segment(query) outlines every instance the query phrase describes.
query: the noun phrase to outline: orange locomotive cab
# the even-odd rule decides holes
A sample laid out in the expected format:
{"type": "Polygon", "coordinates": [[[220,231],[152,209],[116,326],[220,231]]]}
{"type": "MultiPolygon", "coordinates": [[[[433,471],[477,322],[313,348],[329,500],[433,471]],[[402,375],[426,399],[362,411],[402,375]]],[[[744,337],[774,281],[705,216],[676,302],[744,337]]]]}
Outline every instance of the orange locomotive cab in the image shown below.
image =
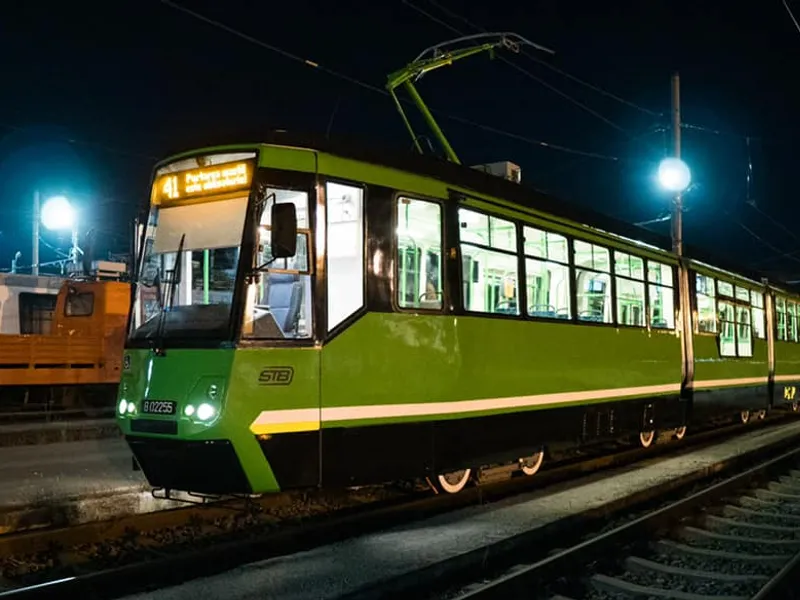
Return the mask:
{"type": "Polygon", "coordinates": [[[45,405],[49,408],[112,408],[122,368],[122,357],[130,300],[130,284],[125,282],[96,280],[92,281],[65,280],[58,293],[49,334],[0,335],[0,409],[10,410],[11,406],[24,408],[45,405]]]}

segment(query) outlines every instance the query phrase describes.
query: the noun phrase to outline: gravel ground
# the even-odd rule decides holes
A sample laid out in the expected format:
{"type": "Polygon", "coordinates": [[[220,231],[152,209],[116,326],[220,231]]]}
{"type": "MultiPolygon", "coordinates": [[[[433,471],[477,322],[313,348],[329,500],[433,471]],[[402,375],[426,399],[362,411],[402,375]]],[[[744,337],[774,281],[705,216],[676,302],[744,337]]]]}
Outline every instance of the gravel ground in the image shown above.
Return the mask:
{"type": "Polygon", "coordinates": [[[301,523],[306,520],[332,514],[343,509],[359,507],[370,503],[398,498],[404,495],[400,490],[385,487],[365,487],[338,494],[330,492],[310,493],[287,503],[265,508],[254,504],[250,510],[232,511],[229,517],[205,521],[198,519],[184,526],[161,529],[143,533],[129,530],[124,537],[72,547],[53,547],[35,554],[0,560],[0,579],[18,586],[30,585],[54,579],[160,557],[166,554],[183,552],[233,540],[251,539],[301,523]]]}
{"type": "MultiPolygon", "coordinates": [[[[762,585],[758,582],[723,582],[715,580],[708,580],[692,579],[655,572],[641,573],[634,573],[629,571],[617,576],[620,579],[639,585],[670,590],[677,590],[690,593],[706,595],[726,595],[747,596],[754,595],[762,585]]],[[[697,569],[691,561],[685,561],[683,565],[675,565],[684,568],[697,569]]]]}
{"type": "MultiPolygon", "coordinates": [[[[769,492],[800,495],[800,478],[790,475],[785,475],[758,489],[752,490],[729,505],[685,521],[684,525],[718,534],[750,538],[754,541],[737,542],[705,538],[688,533],[682,536],[680,527],[666,538],[687,546],[733,553],[741,552],[757,556],[776,555],[791,555],[800,550],[800,499],[777,496],[769,492]],[[797,543],[775,545],[761,543],[760,539],[793,541],[797,543]],[[748,524],[763,525],[767,528],[748,527],[748,524]]],[[[639,543],[635,548],[618,548],[620,558],[629,553],[667,566],[732,575],[758,575],[768,577],[775,575],[781,568],[776,564],[684,553],[655,546],[643,549],[639,543]]],[[[763,584],[764,580],[731,582],[700,578],[689,578],[652,571],[620,571],[615,574],[601,567],[599,571],[633,584],[705,595],[753,596],[763,584]]],[[[559,594],[576,599],[593,600],[631,600],[629,595],[594,589],[587,578],[598,569],[596,565],[586,565],[582,570],[583,581],[579,583],[572,577],[565,577],[559,582],[553,582],[542,598],[559,594]]],[[[673,502],[675,497],[608,521],[602,528],[586,533],[583,539],[589,539],[635,520],[644,515],[673,502]]],[[[712,486],[728,477],[720,477],[699,483],[681,495],[686,497],[712,486]]],[[[455,598],[469,588],[462,588],[439,597],[443,600],[455,598]]],[[[508,572],[507,568],[486,575],[489,580],[508,572]]],[[[542,557],[531,555],[529,564],[542,557]]]]}
{"type": "Polygon", "coordinates": [[[656,553],[650,557],[650,560],[675,567],[716,572],[733,575],[744,575],[748,574],[772,576],[779,570],[776,566],[756,562],[740,561],[724,558],[701,557],[694,555],[689,556],[669,553],[656,553]]]}

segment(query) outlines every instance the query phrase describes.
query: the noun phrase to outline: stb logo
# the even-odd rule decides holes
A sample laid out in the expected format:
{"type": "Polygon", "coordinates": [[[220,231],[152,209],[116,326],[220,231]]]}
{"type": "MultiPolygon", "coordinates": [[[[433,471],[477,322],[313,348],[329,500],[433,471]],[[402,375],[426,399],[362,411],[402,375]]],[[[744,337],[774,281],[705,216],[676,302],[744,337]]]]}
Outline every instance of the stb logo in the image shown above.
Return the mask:
{"type": "Polygon", "coordinates": [[[294,371],[292,367],[267,367],[260,372],[259,379],[259,385],[288,385],[292,383],[294,371]]]}
{"type": "Polygon", "coordinates": [[[131,365],[131,358],[130,354],[124,354],[123,357],[123,369],[124,371],[128,371],[130,369],[131,365]]]}

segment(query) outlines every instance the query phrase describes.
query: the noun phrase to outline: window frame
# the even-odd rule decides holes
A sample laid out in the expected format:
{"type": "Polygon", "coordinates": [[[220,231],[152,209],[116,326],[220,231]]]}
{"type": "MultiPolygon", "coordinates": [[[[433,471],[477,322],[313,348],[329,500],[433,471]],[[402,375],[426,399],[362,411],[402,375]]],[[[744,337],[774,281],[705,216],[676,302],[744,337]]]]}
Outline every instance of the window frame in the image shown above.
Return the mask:
{"type": "Polygon", "coordinates": [[[720,333],[718,309],[718,303],[716,276],[705,273],[691,268],[690,273],[694,275],[692,278],[690,274],[690,288],[691,300],[693,308],[693,324],[692,328],[694,335],[701,335],[718,337],[720,333]],[[714,308],[715,331],[700,331],[700,318],[698,296],[700,294],[712,300],[714,308]],[[699,275],[711,279],[713,287],[714,296],[709,296],[705,293],[698,292],[697,277],[699,275]]]}
{"type": "MultiPolygon", "coordinates": [[[[718,275],[692,268],[689,272],[695,274],[690,283],[692,287],[693,317],[692,330],[694,335],[702,336],[715,337],[719,356],[726,359],[752,359],[755,351],[756,340],[767,340],[767,320],[766,298],[767,290],[751,282],[742,282],[736,279],[724,278],[718,275]],[[696,282],[697,275],[712,279],[714,291],[714,313],[717,326],[715,332],[699,331],[700,322],[697,298],[698,294],[696,282]],[[723,354],[721,341],[722,337],[722,324],[730,322],[720,319],[720,302],[733,306],[733,321],[735,354],[723,354]],[[739,346],[740,334],[739,328],[741,324],[739,320],[741,308],[746,308],[749,321],[748,325],[750,332],[750,354],[740,354],[739,346]],[[763,317],[764,337],[757,336],[755,329],[754,309],[762,310],[763,317]],[[719,282],[731,286],[732,295],[721,295],[719,289],[719,282]],[[756,307],[753,303],[753,293],[762,296],[762,307],[756,307]],[[738,287],[748,292],[748,297],[746,301],[736,295],[738,287]]],[[[773,302],[775,312],[774,331],[777,341],[777,302],[773,302]]]]}
{"type": "Polygon", "coordinates": [[[447,214],[445,202],[441,199],[409,192],[397,191],[392,195],[392,252],[394,265],[392,269],[392,276],[394,284],[394,289],[391,294],[391,306],[394,311],[403,313],[444,314],[448,305],[449,293],[447,275],[447,261],[445,260],[447,251],[446,236],[446,224],[447,214]],[[399,300],[400,287],[399,282],[400,273],[399,248],[399,237],[397,231],[399,225],[398,218],[398,207],[402,197],[414,201],[427,202],[438,206],[440,213],[440,237],[441,245],[440,266],[440,276],[442,284],[441,308],[422,308],[404,307],[400,305],[399,300]]]}
{"type": "Polygon", "coordinates": [[[717,318],[717,321],[720,325],[724,322],[719,317],[720,310],[719,306],[721,302],[731,305],[733,309],[733,320],[734,342],[735,354],[722,354],[722,347],[721,343],[722,331],[721,325],[717,334],[718,340],[718,346],[720,357],[729,358],[737,358],[748,359],[753,357],[755,335],[754,335],[752,315],[752,303],[750,292],[753,291],[751,287],[741,286],[728,280],[721,279],[717,277],[712,277],[715,283],[716,299],[715,305],[717,318]],[[741,355],[739,348],[739,330],[740,324],[739,320],[740,310],[746,306],[749,317],[748,326],[750,330],[750,353],[747,355],[741,355]],[[725,295],[720,299],[719,285],[720,281],[725,284],[731,285],[732,291],[732,295],[725,295]],[[741,287],[748,291],[748,300],[744,301],[736,296],[736,287],[741,287]]]}
{"type": "Polygon", "coordinates": [[[367,266],[368,241],[370,232],[367,219],[368,187],[366,183],[333,176],[320,176],[317,184],[324,201],[324,287],[324,301],[322,305],[324,309],[324,331],[320,325],[319,337],[329,339],[333,337],[356,320],[366,312],[368,304],[367,266]],[[330,327],[329,301],[329,259],[330,255],[329,232],[329,208],[328,187],[330,183],[362,189],[362,206],[361,215],[362,237],[361,241],[362,249],[361,274],[362,284],[362,302],[360,306],[351,312],[343,319],[333,327],[330,327]]]}
{"type": "MultiPolygon", "coordinates": [[[[519,289],[524,289],[524,309],[520,314],[527,320],[547,322],[560,322],[575,323],[575,290],[573,273],[574,269],[574,261],[573,257],[574,239],[570,234],[550,228],[544,227],[537,223],[525,221],[518,221],[518,241],[521,275],[524,280],[519,289]],[[567,318],[551,317],[531,315],[528,310],[529,306],[527,276],[527,260],[534,260],[544,263],[551,263],[566,267],[567,273],[569,308],[567,318]],[[528,255],[525,250],[525,227],[540,231],[546,234],[558,235],[564,238],[566,242],[566,262],[528,255]]],[[[522,296],[519,301],[523,300],[522,296]]]]}
{"type": "Polygon", "coordinates": [[[617,327],[621,327],[637,329],[650,329],[649,306],[649,299],[648,262],[646,258],[626,250],[622,250],[612,247],[610,259],[611,265],[611,275],[613,280],[619,278],[631,282],[643,284],[643,306],[642,325],[633,325],[620,323],[618,311],[619,307],[618,287],[615,281],[612,287],[614,315],[614,321],[617,327]],[[637,258],[642,261],[642,279],[638,280],[631,276],[616,274],[616,267],[617,263],[616,256],[618,253],[623,254],[630,258],[637,258]]]}
{"type": "Polygon", "coordinates": [[[81,291],[77,290],[73,293],[71,292],[66,295],[64,305],[64,316],[68,318],[83,318],[92,317],[95,311],[96,295],[94,291],[81,291]],[[77,314],[69,314],[69,308],[71,304],[70,300],[75,296],[91,296],[91,302],[89,312],[77,314]]]}
{"type": "Polygon", "coordinates": [[[752,340],[756,339],[767,340],[768,333],[767,328],[767,318],[766,297],[768,292],[766,290],[750,289],[750,298],[751,326],[753,330],[752,340]],[[755,327],[756,321],[754,311],[760,311],[761,320],[761,325],[763,336],[757,335],[755,327]],[[754,294],[761,297],[760,306],[756,306],[753,302],[753,296],[754,294]]]}
{"type": "Polygon", "coordinates": [[[517,217],[512,217],[472,206],[460,200],[455,208],[456,228],[458,232],[456,243],[458,248],[461,292],[461,309],[465,315],[524,320],[526,311],[522,307],[522,303],[526,298],[522,277],[524,276],[524,254],[520,252],[520,244],[522,240],[522,229],[523,222],[517,217]],[[517,292],[517,314],[511,314],[471,310],[466,307],[466,298],[463,292],[465,280],[463,269],[463,255],[462,248],[464,244],[487,251],[506,255],[516,258],[517,292]],[[492,217],[511,223],[514,227],[516,252],[470,241],[463,241],[461,234],[461,224],[459,213],[462,208],[486,216],[489,229],[491,232],[491,221],[492,217]]]}
{"type": "Polygon", "coordinates": [[[676,308],[679,304],[680,299],[679,292],[679,284],[677,266],[666,261],[653,259],[646,257],[640,257],[644,259],[645,281],[645,294],[646,328],[649,331],[659,331],[674,332],[678,326],[678,318],[676,314],[676,308]],[[651,320],[651,297],[650,290],[651,286],[671,291],[672,297],[672,327],[653,327],[651,320]],[[649,278],[650,268],[651,262],[657,265],[662,265],[668,267],[670,274],[670,284],[651,282],[649,278]]]}
{"type": "MultiPolygon", "coordinates": [[[[616,285],[614,271],[614,263],[613,254],[617,247],[575,236],[572,236],[570,247],[571,278],[572,294],[574,302],[573,315],[573,319],[576,324],[598,326],[617,327],[616,318],[616,285]],[[578,312],[578,293],[577,278],[579,270],[608,276],[610,287],[609,297],[611,305],[611,321],[597,321],[581,319],[578,312]],[[609,268],[607,272],[601,271],[591,267],[578,267],[575,261],[575,243],[578,241],[605,249],[608,253],[608,264],[609,268]]],[[[594,252],[592,255],[592,263],[594,263],[594,252]]]]}

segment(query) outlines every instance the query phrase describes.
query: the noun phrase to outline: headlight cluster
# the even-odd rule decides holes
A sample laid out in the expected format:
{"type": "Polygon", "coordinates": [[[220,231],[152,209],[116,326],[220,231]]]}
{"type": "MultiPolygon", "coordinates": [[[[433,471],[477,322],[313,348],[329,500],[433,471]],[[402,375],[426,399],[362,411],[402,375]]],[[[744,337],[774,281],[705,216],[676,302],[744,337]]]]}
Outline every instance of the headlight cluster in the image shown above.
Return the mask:
{"type": "Polygon", "coordinates": [[[119,403],[118,407],[118,411],[121,416],[126,414],[131,415],[135,414],[136,410],[136,406],[134,402],[127,400],[123,398],[119,403]]]}
{"type": "MultiPolygon", "coordinates": [[[[220,413],[219,398],[220,400],[220,386],[216,384],[210,384],[206,389],[204,394],[195,388],[195,391],[189,395],[190,403],[185,404],[183,408],[183,416],[190,419],[196,424],[210,425],[220,413]]],[[[134,416],[137,412],[137,407],[135,402],[127,399],[127,385],[123,384],[120,391],[121,398],[118,404],[118,412],[120,416],[134,416]]]]}
{"type": "Polygon", "coordinates": [[[184,409],[184,415],[188,417],[193,417],[200,421],[206,422],[212,419],[216,415],[217,411],[215,407],[211,404],[205,402],[196,407],[192,404],[186,405],[184,409]]]}
{"type": "Polygon", "coordinates": [[[201,401],[197,404],[191,403],[186,405],[183,412],[185,416],[191,418],[196,422],[200,422],[206,424],[212,421],[219,413],[218,407],[219,391],[219,386],[216,384],[210,384],[206,391],[207,401],[201,401]]]}

